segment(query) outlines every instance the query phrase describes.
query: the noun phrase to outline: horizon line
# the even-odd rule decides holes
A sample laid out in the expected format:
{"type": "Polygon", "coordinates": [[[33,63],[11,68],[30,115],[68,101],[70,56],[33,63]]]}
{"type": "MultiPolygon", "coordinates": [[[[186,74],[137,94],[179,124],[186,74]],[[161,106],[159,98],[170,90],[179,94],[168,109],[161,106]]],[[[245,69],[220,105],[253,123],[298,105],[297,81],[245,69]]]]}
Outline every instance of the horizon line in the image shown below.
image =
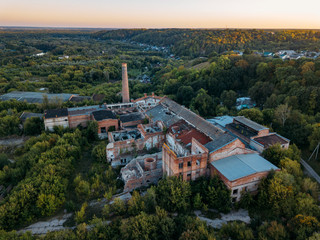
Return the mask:
{"type": "Polygon", "coordinates": [[[41,29],[85,29],[91,30],[97,29],[101,30],[102,29],[109,30],[113,30],[140,29],[152,30],[153,29],[188,29],[197,30],[195,29],[204,30],[228,30],[230,29],[235,30],[239,29],[240,30],[309,30],[320,31],[320,28],[256,28],[226,27],[225,28],[221,27],[213,27],[209,28],[199,27],[79,27],[81,26],[75,27],[51,26],[4,26],[0,25],[0,31],[2,28],[7,29],[13,28],[20,29],[26,28],[41,29]]]}

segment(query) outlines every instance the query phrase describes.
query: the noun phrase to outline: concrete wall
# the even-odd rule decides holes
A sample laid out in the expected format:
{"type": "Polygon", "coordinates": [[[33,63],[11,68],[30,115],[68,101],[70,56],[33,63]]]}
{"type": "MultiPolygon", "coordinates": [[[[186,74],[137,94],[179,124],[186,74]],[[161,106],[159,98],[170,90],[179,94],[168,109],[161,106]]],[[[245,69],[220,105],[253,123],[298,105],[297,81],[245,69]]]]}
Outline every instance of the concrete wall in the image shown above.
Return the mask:
{"type": "Polygon", "coordinates": [[[250,146],[251,147],[260,153],[262,153],[264,150],[264,146],[261,144],[257,142],[253,139],[251,139],[249,144],[250,146]]]}
{"type": "Polygon", "coordinates": [[[187,149],[180,144],[180,143],[176,141],[175,136],[170,133],[169,132],[166,136],[166,142],[169,147],[179,156],[185,156],[189,153],[187,149]]]}
{"type": "Polygon", "coordinates": [[[48,129],[49,131],[53,131],[53,127],[56,126],[61,126],[65,128],[69,127],[69,123],[68,118],[66,115],[65,117],[55,118],[44,119],[45,129],[48,129]]]}

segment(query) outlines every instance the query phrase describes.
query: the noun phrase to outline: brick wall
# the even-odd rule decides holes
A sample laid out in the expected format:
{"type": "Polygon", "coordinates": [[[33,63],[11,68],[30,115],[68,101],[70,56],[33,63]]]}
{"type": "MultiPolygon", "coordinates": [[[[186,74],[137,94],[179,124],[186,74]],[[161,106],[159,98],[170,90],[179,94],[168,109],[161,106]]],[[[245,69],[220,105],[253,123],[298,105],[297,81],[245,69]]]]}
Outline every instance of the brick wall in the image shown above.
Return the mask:
{"type": "Polygon", "coordinates": [[[101,128],[105,127],[106,129],[107,132],[109,128],[110,127],[114,126],[116,131],[117,130],[119,129],[118,119],[104,119],[106,120],[98,121],[98,131],[99,135],[101,132],[101,128]]]}
{"type": "Polygon", "coordinates": [[[233,180],[235,181],[230,181],[223,175],[212,165],[210,163],[210,175],[213,176],[218,175],[219,177],[224,183],[227,187],[227,188],[231,190],[231,197],[232,197],[234,201],[239,201],[241,197],[241,194],[243,191],[254,192],[258,190],[258,186],[261,179],[267,177],[269,173],[269,171],[256,173],[239,179],[233,180]]]}
{"type": "Polygon", "coordinates": [[[269,129],[263,129],[265,130],[260,130],[258,133],[258,137],[267,136],[269,133],[269,129]]]}
{"type": "Polygon", "coordinates": [[[69,127],[71,128],[75,128],[79,125],[81,125],[83,127],[87,127],[87,125],[88,121],[92,121],[91,120],[89,113],[88,115],[76,115],[72,116],[72,115],[68,117],[69,119],[69,127]]]}
{"type": "Polygon", "coordinates": [[[178,176],[176,177],[182,176],[184,180],[188,181],[190,180],[194,180],[201,176],[205,176],[206,174],[208,154],[205,152],[201,154],[191,155],[183,157],[177,157],[175,153],[165,144],[163,146],[162,158],[163,162],[163,169],[164,173],[168,176],[178,176]]]}
{"type": "Polygon", "coordinates": [[[144,119],[141,119],[143,120],[132,121],[124,123],[122,122],[120,123],[121,127],[136,126],[140,124],[143,124],[144,123],[144,119]]]}
{"type": "Polygon", "coordinates": [[[252,152],[251,150],[245,149],[245,145],[238,139],[236,139],[236,140],[211,153],[209,153],[209,162],[210,162],[231,156],[237,154],[243,154],[248,153],[248,151],[250,151],[251,154],[252,152]]]}

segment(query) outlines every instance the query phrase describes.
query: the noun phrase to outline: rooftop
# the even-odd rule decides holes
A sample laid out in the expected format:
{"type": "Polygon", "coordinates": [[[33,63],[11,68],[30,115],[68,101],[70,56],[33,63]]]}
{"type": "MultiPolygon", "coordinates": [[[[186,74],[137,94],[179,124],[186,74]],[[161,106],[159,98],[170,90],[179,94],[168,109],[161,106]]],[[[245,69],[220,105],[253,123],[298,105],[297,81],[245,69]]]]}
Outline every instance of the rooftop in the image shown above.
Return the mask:
{"type": "Polygon", "coordinates": [[[268,128],[261,125],[251,120],[246,118],[243,116],[238,116],[234,118],[234,120],[256,131],[260,131],[265,129],[269,129],[268,128]]]}
{"type": "Polygon", "coordinates": [[[195,113],[188,109],[182,106],[170,99],[166,97],[164,97],[161,102],[163,105],[167,107],[173,112],[180,117],[185,120],[197,129],[208,136],[213,140],[220,138],[222,134],[223,135],[225,131],[224,131],[210,123],[195,113]]]}
{"type": "Polygon", "coordinates": [[[112,111],[108,110],[100,110],[92,112],[93,116],[96,121],[100,121],[106,119],[116,119],[116,117],[114,113],[112,111]]]}
{"type": "Polygon", "coordinates": [[[71,102],[81,102],[86,100],[90,100],[92,98],[88,96],[80,96],[74,95],[76,96],[72,96],[70,99],[71,102]]]}
{"type": "Polygon", "coordinates": [[[226,115],[224,116],[216,117],[212,119],[208,119],[206,120],[213,124],[217,124],[223,127],[226,127],[226,125],[232,123],[234,118],[234,117],[226,115]]]}
{"type": "Polygon", "coordinates": [[[251,175],[256,173],[269,171],[273,169],[274,171],[279,169],[274,165],[259,155],[260,154],[247,154],[235,155],[215,161],[211,162],[212,165],[225,177],[230,181],[232,181],[251,175]]]}
{"type": "Polygon", "coordinates": [[[209,153],[211,153],[215,151],[232,142],[236,140],[237,138],[227,133],[226,133],[223,135],[218,139],[214,141],[208,142],[208,143],[204,145],[209,151],[209,153]]]}
{"type": "Polygon", "coordinates": [[[68,108],[68,111],[70,116],[81,115],[88,115],[92,113],[94,111],[102,110],[106,109],[98,105],[94,105],[92,106],[76,107],[72,108],[68,108]]]}
{"type": "Polygon", "coordinates": [[[115,142],[119,141],[123,141],[133,139],[138,140],[136,139],[141,139],[142,136],[141,135],[140,131],[137,130],[139,129],[133,129],[131,130],[118,131],[112,132],[112,135],[115,142]]]}
{"type": "Polygon", "coordinates": [[[147,124],[141,125],[142,129],[147,133],[153,133],[162,132],[162,130],[158,125],[153,123],[154,124],[147,124]]]}
{"type": "Polygon", "coordinates": [[[18,91],[14,91],[0,96],[0,100],[4,101],[8,100],[15,99],[19,101],[25,101],[29,103],[43,103],[43,99],[46,95],[49,101],[53,101],[60,100],[64,102],[68,101],[72,96],[78,96],[78,94],[61,93],[57,94],[38,92],[26,92],[18,91]]]}
{"type": "Polygon", "coordinates": [[[67,108],[63,108],[61,109],[52,109],[46,110],[44,114],[44,118],[49,119],[49,118],[66,117],[68,116],[68,110],[67,108]]]}
{"type": "Polygon", "coordinates": [[[36,117],[41,118],[43,117],[43,114],[41,113],[37,113],[23,112],[20,117],[20,118],[23,122],[27,119],[32,117],[36,117]]]}
{"type": "Polygon", "coordinates": [[[204,144],[203,145],[207,143],[212,140],[209,137],[197,130],[193,127],[183,120],[181,120],[169,127],[169,132],[176,136],[176,139],[180,140],[184,145],[187,145],[191,143],[192,142],[192,138],[194,138],[202,144],[204,144]]]}
{"type": "Polygon", "coordinates": [[[170,112],[167,108],[162,105],[158,105],[154,107],[145,112],[152,120],[154,122],[161,120],[164,124],[167,128],[168,127],[180,120],[180,118],[174,114],[170,112]]]}
{"type": "Polygon", "coordinates": [[[254,137],[254,141],[255,141],[261,144],[266,147],[268,147],[276,144],[280,144],[280,145],[289,143],[290,141],[287,139],[275,133],[266,136],[255,138],[254,137]]]}
{"type": "Polygon", "coordinates": [[[136,121],[145,119],[145,117],[143,113],[138,112],[134,112],[132,113],[127,114],[123,115],[120,115],[120,118],[121,122],[125,123],[128,122],[136,121]]]}

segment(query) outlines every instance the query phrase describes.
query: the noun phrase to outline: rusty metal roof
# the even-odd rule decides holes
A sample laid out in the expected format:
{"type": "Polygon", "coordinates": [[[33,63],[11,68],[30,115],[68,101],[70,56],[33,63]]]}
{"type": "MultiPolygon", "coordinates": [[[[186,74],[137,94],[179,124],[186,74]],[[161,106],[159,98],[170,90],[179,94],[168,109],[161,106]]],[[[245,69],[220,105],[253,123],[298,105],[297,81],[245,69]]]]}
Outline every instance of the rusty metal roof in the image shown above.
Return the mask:
{"type": "Polygon", "coordinates": [[[226,131],[224,131],[210,123],[195,113],[188,109],[182,106],[170,99],[166,97],[164,97],[161,101],[161,103],[177,115],[181,117],[181,118],[185,120],[194,127],[211,138],[213,140],[219,139],[224,133],[226,131]]]}
{"type": "Polygon", "coordinates": [[[289,140],[275,133],[266,136],[255,138],[254,137],[254,141],[255,141],[267,147],[277,144],[286,144],[290,142],[289,140]]]}
{"type": "Polygon", "coordinates": [[[207,136],[190,125],[185,121],[184,120],[180,120],[169,128],[169,132],[174,135],[175,135],[176,139],[179,139],[183,144],[187,145],[192,142],[192,138],[194,138],[203,145],[211,141],[211,139],[207,136]]]}

